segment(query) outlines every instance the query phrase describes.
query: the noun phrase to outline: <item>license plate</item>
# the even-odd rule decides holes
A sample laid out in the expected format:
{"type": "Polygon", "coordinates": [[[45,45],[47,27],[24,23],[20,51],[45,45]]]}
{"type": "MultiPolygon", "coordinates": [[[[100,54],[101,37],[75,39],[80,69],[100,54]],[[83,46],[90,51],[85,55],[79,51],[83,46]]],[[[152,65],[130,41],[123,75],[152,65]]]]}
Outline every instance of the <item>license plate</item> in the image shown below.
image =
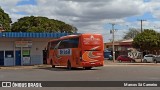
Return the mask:
{"type": "Polygon", "coordinates": [[[92,63],[90,64],[94,64],[96,63],[92,63]]]}

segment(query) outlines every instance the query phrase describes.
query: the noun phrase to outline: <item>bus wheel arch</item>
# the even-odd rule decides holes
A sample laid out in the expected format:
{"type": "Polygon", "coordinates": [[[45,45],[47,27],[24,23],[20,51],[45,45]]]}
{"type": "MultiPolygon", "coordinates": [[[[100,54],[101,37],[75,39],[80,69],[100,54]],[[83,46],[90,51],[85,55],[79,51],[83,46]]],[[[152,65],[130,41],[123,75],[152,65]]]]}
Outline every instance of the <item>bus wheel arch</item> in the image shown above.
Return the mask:
{"type": "Polygon", "coordinates": [[[67,69],[70,70],[72,69],[71,63],[69,59],[67,62],[67,69]]]}
{"type": "Polygon", "coordinates": [[[52,68],[55,68],[55,66],[52,59],[51,59],[50,63],[52,66],[52,68]]]}

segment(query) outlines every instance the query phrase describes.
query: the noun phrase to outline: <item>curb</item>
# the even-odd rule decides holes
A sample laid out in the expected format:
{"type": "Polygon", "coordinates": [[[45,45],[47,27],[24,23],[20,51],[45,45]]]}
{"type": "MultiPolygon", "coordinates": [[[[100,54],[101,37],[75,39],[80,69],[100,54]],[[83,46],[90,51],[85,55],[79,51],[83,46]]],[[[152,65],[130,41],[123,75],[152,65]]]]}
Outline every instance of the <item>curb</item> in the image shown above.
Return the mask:
{"type": "Polygon", "coordinates": [[[114,63],[105,63],[105,65],[159,65],[160,67],[160,63],[116,63],[112,62],[114,63]]]}
{"type": "Polygon", "coordinates": [[[15,70],[20,69],[36,69],[41,68],[52,67],[49,65],[34,65],[32,66],[12,66],[6,67],[8,66],[4,67],[6,66],[2,67],[0,67],[0,70],[5,69],[11,69],[15,70]]]}

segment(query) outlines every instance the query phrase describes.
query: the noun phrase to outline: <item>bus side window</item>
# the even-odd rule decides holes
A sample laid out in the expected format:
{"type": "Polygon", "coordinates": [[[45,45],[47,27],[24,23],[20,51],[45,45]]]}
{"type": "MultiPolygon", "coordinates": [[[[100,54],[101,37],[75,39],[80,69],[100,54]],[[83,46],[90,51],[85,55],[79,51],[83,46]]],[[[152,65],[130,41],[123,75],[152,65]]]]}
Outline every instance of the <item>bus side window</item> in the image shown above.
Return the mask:
{"type": "Polygon", "coordinates": [[[59,46],[58,49],[62,49],[66,47],[65,46],[64,43],[65,45],[64,41],[62,41],[59,46]]]}
{"type": "Polygon", "coordinates": [[[50,48],[50,42],[48,42],[47,46],[47,50],[51,49],[50,48]]]}
{"type": "Polygon", "coordinates": [[[67,39],[63,40],[60,44],[59,49],[70,48],[71,48],[72,44],[71,46],[70,41],[69,39],[67,39]]]}
{"type": "Polygon", "coordinates": [[[50,49],[54,49],[55,47],[58,43],[58,41],[54,41],[56,42],[51,42],[50,49]]]}
{"type": "Polygon", "coordinates": [[[69,39],[66,39],[61,42],[58,49],[71,48],[78,48],[79,40],[79,38],[73,38],[69,39]]]}
{"type": "Polygon", "coordinates": [[[79,40],[79,38],[74,38],[69,40],[71,41],[69,43],[71,44],[71,48],[78,48],[79,40]]]}
{"type": "Polygon", "coordinates": [[[51,42],[50,49],[52,50],[54,46],[54,42],[51,42]]]}
{"type": "Polygon", "coordinates": [[[49,58],[49,54],[50,46],[50,42],[48,42],[47,47],[47,58],[49,58]]]}

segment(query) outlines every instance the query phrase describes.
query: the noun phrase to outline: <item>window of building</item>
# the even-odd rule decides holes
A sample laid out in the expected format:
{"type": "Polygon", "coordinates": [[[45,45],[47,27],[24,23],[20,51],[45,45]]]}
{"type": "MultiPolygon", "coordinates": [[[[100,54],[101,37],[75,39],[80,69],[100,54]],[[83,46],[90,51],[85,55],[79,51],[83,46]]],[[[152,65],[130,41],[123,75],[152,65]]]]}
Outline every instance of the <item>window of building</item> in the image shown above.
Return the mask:
{"type": "Polygon", "coordinates": [[[12,51],[5,51],[5,58],[13,58],[14,56],[14,52],[12,51]]]}

